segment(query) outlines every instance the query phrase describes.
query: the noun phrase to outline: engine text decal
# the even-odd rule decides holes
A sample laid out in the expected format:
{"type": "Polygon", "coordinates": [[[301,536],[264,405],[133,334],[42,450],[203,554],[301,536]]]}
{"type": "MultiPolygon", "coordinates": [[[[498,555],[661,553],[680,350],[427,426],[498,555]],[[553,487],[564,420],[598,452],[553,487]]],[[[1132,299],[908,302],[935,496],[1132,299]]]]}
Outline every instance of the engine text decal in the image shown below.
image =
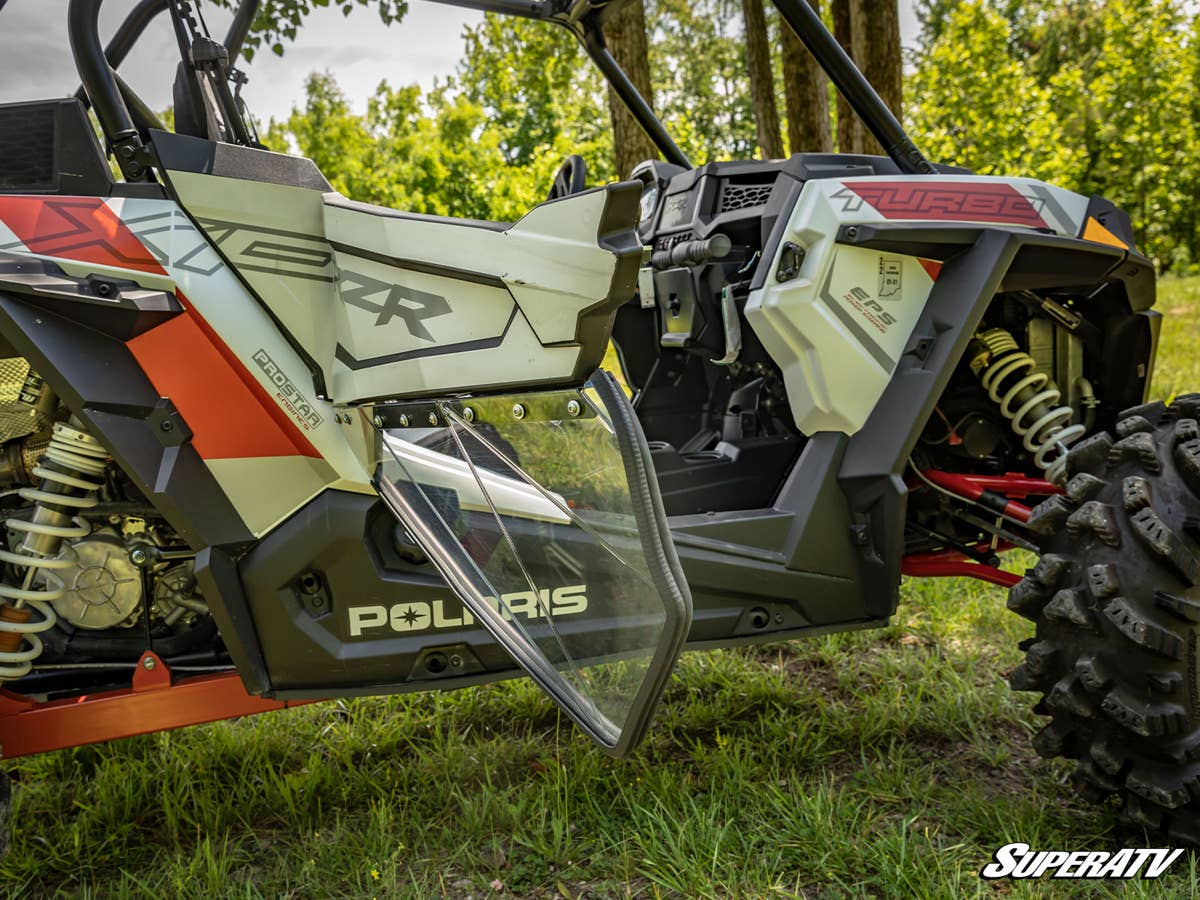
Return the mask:
{"type": "Polygon", "coordinates": [[[322,425],[323,418],[287,376],[274,362],[264,349],[259,349],[252,357],[254,361],[276,387],[276,398],[307,431],[322,425]]]}

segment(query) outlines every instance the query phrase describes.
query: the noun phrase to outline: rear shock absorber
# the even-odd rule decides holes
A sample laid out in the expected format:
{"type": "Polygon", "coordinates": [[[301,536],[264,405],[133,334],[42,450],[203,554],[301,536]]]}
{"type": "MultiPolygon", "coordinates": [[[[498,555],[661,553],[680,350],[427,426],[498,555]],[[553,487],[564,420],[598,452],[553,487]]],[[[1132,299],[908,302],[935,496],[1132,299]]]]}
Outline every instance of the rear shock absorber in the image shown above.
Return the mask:
{"type": "Polygon", "coordinates": [[[51,603],[63,595],[64,590],[46,584],[34,585],[38,572],[69,568],[75,564],[71,559],[56,559],[63,540],[85,537],[90,531],[90,525],[77,512],[94,507],[98,502],[96,492],[102,485],[109,456],[99,442],[83,431],[62,423],[56,423],[44,459],[31,473],[41,480],[39,486],[22,488],[19,496],[35,505],[31,519],[10,518],[5,522],[7,530],[25,535],[19,545],[11,550],[0,550],[0,561],[25,571],[19,586],[0,582],[0,680],[18,678],[28,673],[44,646],[39,634],[54,626],[57,618],[51,603]]]}
{"type": "Polygon", "coordinates": [[[1046,471],[1047,480],[1060,485],[1065,479],[1065,460],[1068,447],[1086,433],[1083,424],[1070,424],[1074,412],[1069,405],[1060,405],[1061,392],[1045,373],[1036,371],[1036,363],[1032,356],[1021,350],[1012,335],[1004,329],[994,328],[976,335],[970,366],[993,402],[999,404],[1000,411],[1009,421],[1014,432],[1023,439],[1025,449],[1034,454],[1034,464],[1046,471]]]}

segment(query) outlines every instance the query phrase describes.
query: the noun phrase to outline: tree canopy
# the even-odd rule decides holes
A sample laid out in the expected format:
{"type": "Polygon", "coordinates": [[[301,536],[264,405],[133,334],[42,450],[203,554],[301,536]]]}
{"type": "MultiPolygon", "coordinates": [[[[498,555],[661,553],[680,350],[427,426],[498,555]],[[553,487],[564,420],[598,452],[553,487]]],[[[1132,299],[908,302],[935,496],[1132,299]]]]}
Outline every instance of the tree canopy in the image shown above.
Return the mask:
{"type": "MultiPolygon", "coordinates": [[[[965,166],[981,174],[1030,175],[1088,194],[1102,194],[1132,213],[1140,243],[1166,269],[1185,271],[1200,262],[1200,20],[1181,0],[919,0],[921,35],[905,62],[904,115],[915,141],[932,160],[965,166]]],[[[490,16],[464,32],[464,54],[455,72],[430,90],[381,84],[365,106],[349,102],[330,73],[315,73],[291,116],[265,129],[268,143],[312,155],[338,189],[358,198],[425,212],[512,219],[543,197],[560,159],[573,152],[585,156],[591,184],[629,174],[617,171],[604,84],[570,35],[541,23],[490,16]]],[[[752,89],[743,0],[645,0],[645,28],[655,109],[693,162],[757,156],[763,134],[755,115],[764,106],[762,54],[755,58],[752,89]]],[[[371,7],[387,22],[404,16],[406,0],[264,0],[256,41],[280,52],[315,6],[371,7]]],[[[768,30],[776,114],[809,109],[784,91],[781,20],[768,2],[765,23],[753,15],[754,28],[768,30]]],[[[804,76],[804,85],[821,116],[833,108],[824,79],[804,76]]],[[[823,10],[828,18],[846,6],[864,0],[838,0],[823,10]]],[[[777,126],[795,141],[800,133],[784,119],[777,126]]],[[[828,132],[808,138],[816,146],[827,146],[828,132]]],[[[821,124],[806,116],[805,129],[818,132],[821,124]]],[[[798,73],[794,46],[787,72],[798,73]]]]}

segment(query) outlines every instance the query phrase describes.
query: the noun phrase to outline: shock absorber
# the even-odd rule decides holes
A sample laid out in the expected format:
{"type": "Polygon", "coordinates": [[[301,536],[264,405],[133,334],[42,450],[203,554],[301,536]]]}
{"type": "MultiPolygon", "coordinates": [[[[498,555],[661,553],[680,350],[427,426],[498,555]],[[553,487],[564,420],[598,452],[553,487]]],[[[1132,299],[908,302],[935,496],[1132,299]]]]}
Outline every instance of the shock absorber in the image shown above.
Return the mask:
{"type": "Polygon", "coordinates": [[[1009,421],[1014,432],[1023,439],[1025,449],[1034,454],[1034,464],[1046,471],[1047,480],[1060,485],[1065,479],[1065,460],[1068,447],[1087,431],[1083,424],[1070,424],[1074,412],[1070,406],[1060,404],[1061,392],[1046,373],[1036,371],[1036,363],[1032,356],[1021,350],[1012,335],[1004,329],[994,328],[975,335],[970,366],[993,402],[999,404],[1000,411],[1009,421]]]}
{"type": "Polygon", "coordinates": [[[90,525],[76,513],[98,504],[96,492],[102,485],[109,456],[99,442],[80,429],[57,422],[44,457],[32,474],[41,480],[39,486],[22,488],[18,494],[35,505],[31,519],[9,518],[6,523],[7,530],[24,535],[19,545],[9,550],[0,550],[0,560],[23,572],[19,585],[0,583],[0,680],[18,678],[29,672],[44,646],[39,634],[54,626],[57,619],[52,603],[63,595],[64,589],[35,583],[37,573],[72,567],[73,560],[56,558],[64,540],[85,537],[90,531],[90,525]]]}

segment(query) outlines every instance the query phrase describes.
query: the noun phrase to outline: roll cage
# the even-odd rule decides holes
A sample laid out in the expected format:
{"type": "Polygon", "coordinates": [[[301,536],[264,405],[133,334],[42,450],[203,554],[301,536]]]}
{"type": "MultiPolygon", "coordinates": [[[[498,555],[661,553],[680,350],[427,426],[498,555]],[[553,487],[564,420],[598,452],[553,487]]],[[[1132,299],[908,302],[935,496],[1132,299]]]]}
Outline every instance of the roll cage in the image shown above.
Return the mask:
{"type": "MultiPolygon", "coordinates": [[[[224,138],[233,143],[253,144],[253,134],[228,83],[262,0],[240,0],[224,41],[219,43],[197,31],[181,0],[139,0],[105,48],[101,46],[97,20],[102,0],[69,0],[68,25],[72,52],[82,83],[75,96],[85,103],[90,103],[126,180],[152,180],[152,160],[143,134],[149,129],[166,130],[158,118],[116,71],[149,23],[164,10],[171,10],[193,101],[203,102],[207,113],[229,126],[224,138]],[[202,91],[195,73],[208,74],[209,92],[202,91]]],[[[691,169],[691,163],[606,46],[602,26],[627,0],[430,0],[437,3],[547,22],[572,33],[666,161],[691,169]]],[[[904,174],[934,174],[933,168],[880,97],[806,0],[772,0],[777,10],[896,165],[904,174]]]]}

